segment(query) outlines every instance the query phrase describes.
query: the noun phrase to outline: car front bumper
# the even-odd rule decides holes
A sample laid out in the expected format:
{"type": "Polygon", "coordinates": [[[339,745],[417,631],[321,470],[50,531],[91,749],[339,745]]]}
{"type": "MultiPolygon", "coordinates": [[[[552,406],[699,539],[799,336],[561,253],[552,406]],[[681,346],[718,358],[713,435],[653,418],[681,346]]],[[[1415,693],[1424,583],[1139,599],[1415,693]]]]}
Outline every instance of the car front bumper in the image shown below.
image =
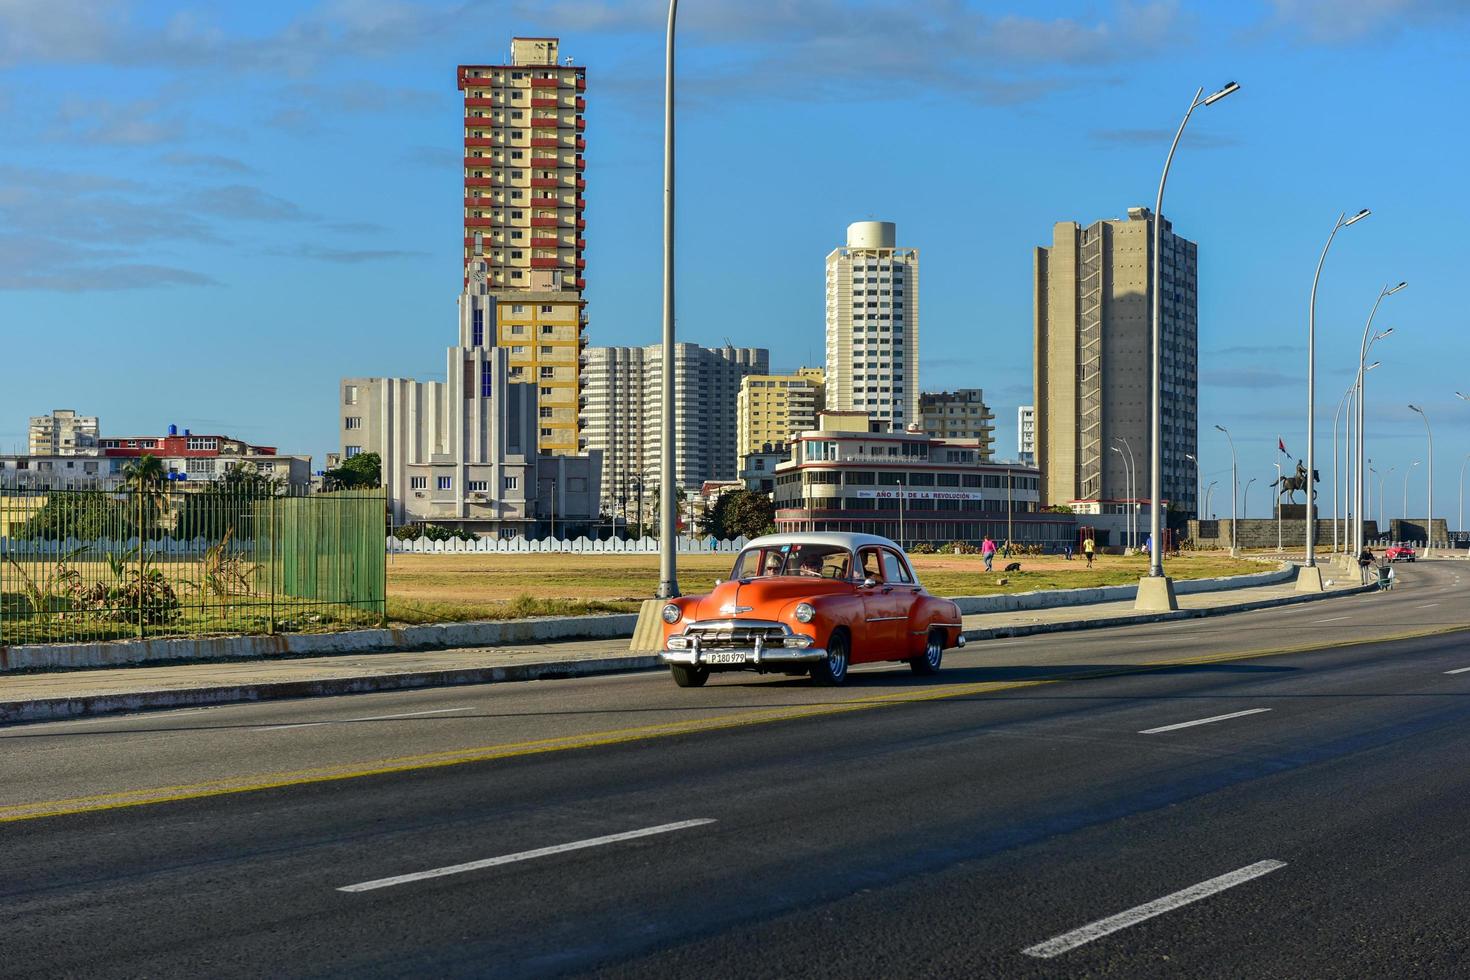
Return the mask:
{"type": "MultiPolygon", "coordinates": [[[[726,669],[740,669],[800,665],[825,662],[828,651],[813,644],[798,646],[795,641],[809,639],[780,624],[785,631],[777,643],[760,636],[754,637],[750,643],[709,643],[697,630],[689,629],[685,633],[670,635],[659,655],[663,663],[726,669]]],[[[777,626],[773,623],[761,625],[777,626]]]]}

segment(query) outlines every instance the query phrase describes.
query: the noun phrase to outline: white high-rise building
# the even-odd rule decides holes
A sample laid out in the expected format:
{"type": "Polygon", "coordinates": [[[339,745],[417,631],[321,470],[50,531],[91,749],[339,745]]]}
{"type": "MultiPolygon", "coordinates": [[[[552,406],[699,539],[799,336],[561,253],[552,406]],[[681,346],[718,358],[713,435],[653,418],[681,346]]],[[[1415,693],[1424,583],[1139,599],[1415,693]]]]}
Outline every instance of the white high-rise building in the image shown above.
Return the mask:
{"type": "Polygon", "coordinates": [[[1035,409],[1033,405],[1022,405],[1017,408],[1017,434],[1018,460],[1028,464],[1034,464],[1036,451],[1035,438],[1035,409]]]}
{"type": "Polygon", "coordinates": [[[865,412],[887,429],[900,430],[921,420],[918,366],[919,317],[918,298],[919,252],[915,249],[896,247],[896,228],[893,222],[865,221],[848,225],[846,246],[835,249],[826,257],[826,342],[827,406],[828,410],[865,412]]]}
{"type": "Polygon", "coordinates": [[[97,417],[77,415],[72,409],[59,409],[46,416],[37,416],[29,418],[28,450],[31,455],[98,455],[99,422],[97,417]]]}
{"type": "MultiPolygon", "coordinates": [[[[602,454],[603,509],[634,521],[641,484],[644,519],[649,521],[658,492],[660,453],[662,346],[657,344],[644,347],[588,347],[583,374],[582,432],[590,452],[602,454]]],[[[675,344],[675,481],[684,490],[698,490],[705,481],[734,481],[739,471],[737,403],[742,379],[748,375],[768,375],[769,351],[761,348],[705,348],[689,343],[675,344]]]]}

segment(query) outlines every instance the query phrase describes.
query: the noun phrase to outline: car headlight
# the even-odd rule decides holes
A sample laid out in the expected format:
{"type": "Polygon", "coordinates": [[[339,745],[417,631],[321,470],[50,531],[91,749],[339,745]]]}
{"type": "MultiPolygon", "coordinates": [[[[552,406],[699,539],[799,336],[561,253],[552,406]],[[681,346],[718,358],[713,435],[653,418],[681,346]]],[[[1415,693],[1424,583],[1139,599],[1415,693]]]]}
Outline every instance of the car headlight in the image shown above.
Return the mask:
{"type": "Polygon", "coordinates": [[[815,609],[810,603],[802,602],[797,605],[794,612],[794,616],[796,620],[802,623],[807,623],[811,622],[815,615],[815,609]]]}
{"type": "Polygon", "coordinates": [[[682,614],[679,606],[671,603],[664,606],[662,610],[662,617],[665,622],[669,624],[675,624],[680,620],[682,614]]]}

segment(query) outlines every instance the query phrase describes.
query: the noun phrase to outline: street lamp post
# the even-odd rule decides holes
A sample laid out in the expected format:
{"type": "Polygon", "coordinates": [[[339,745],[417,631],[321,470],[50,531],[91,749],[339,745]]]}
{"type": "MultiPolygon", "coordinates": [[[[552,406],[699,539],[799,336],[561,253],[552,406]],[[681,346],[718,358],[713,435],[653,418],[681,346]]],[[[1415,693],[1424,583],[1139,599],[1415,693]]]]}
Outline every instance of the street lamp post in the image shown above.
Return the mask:
{"type": "MultiPolygon", "coordinates": [[[[1374,303],[1363,332],[1357,371],[1356,452],[1354,487],[1355,500],[1360,512],[1364,490],[1364,475],[1363,462],[1365,450],[1364,425],[1365,380],[1367,352],[1376,341],[1393,333],[1392,327],[1374,336],[1370,342],[1369,337],[1374,317],[1383,299],[1405,288],[1407,282],[1401,281],[1396,285],[1383,287],[1374,303]]],[[[1361,553],[1364,541],[1361,517],[1359,513],[1354,541],[1356,553],[1361,553]]]]}
{"type": "Polygon", "coordinates": [[[670,599],[679,596],[676,562],[677,505],[675,479],[675,380],[674,376],[675,312],[674,244],[675,224],[675,42],[677,0],[669,0],[666,36],[666,64],[664,122],[663,306],[662,321],[661,379],[660,578],[657,599],[670,599]]]}
{"type": "Polygon", "coordinates": [[[1278,554],[1284,550],[1282,527],[1281,495],[1279,489],[1283,476],[1281,464],[1278,458],[1274,465],[1278,474],[1276,485],[1278,488],[1278,494],[1275,499],[1276,521],[1278,528],[1278,554]]]}
{"type": "Polygon", "coordinates": [[[1250,485],[1255,481],[1256,477],[1251,477],[1247,482],[1242,491],[1242,499],[1241,510],[1247,519],[1249,518],[1248,496],[1250,485]]]}
{"type": "MultiPolygon", "coordinates": [[[[1337,434],[1341,414],[1355,387],[1355,383],[1350,385],[1345,390],[1334,415],[1333,432],[1333,547],[1334,553],[1342,551],[1344,546],[1339,539],[1339,517],[1344,518],[1342,528],[1345,536],[1346,528],[1345,513],[1340,512],[1338,491],[1339,487],[1338,444],[1337,434]]],[[[1346,452],[1346,433],[1344,433],[1343,450],[1343,482],[1344,497],[1346,493],[1346,471],[1347,467],[1346,452]]],[[[1349,412],[1347,423],[1351,424],[1351,412],[1349,412]]]]}
{"type": "Polygon", "coordinates": [[[1404,481],[1403,500],[1401,514],[1402,514],[1401,521],[1407,522],[1407,491],[1409,479],[1412,473],[1412,469],[1420,464],[1420,460],[1414,460],[1406,469],[1404,481]]]}
{"type": "Polygon", "coordinates": [[[1385,478],[1393,473],[1396,467],[1389,467],[1379,478],[1379,510],[1380,510],[1377,529],[1381,538],[1383,536],[1386,523],[1386,496],[1384,488],[1385,478]]]}
{"type": "Polygon", "coordinates": [[[1432,554],[1433,542],[1432,526],[1433,516],[1433,452],[1432,431],[1425,412],[1421,407],[1410,404],[1409,408],[1421,416],[1425,424],[1428,443],[1427,452],[1428,465],[1427,470],[1427,500],[1426,533],[1424,553],[1427,558],[1432,554]]]}
{"type": "Polygon", "coordinates": [[[1132,547],[1134,538],[1133,519],[1135,495],[1133,471],[1129,464],[1131,452],[1126,455],[1115,445],[1109,448],[1113,451],[1118,453],[1122,458],[1125,468],[1125,476],[1126,492],[1129,498],[1127,519],[1125,523],[1125,550],[1132,547]]]}
{"type": "Polygon", "coordinates": [[[1231,553],[1232,557],[1238,556],[1238,511],[1239,499],[1237,458],[1233,440],[1228,430],[1222,426],[1216,423],[1215,428],[1225,434],[1230,445],[1232,461],[1232,520],[1231,553]]]}
{"type": "Polygon", "coordinates": [[[1463,536],[1464,530],[1463,508],[1464,490],[1465,463],[1470,462],[1470,454],[1467,454],[1462,462],[1460,470],[1459,485],[1459,495],[1458,516],[1457,525],[1459,533],[1463,536]]]}
{"type": "Polygon", "coordinates": [[[1211,509],[1212,503],[1212,495],[1214,487],[1217,485],[1218,481],[1212,481],[1207,488],[1205,502],[1205,509],[1211,516],[1213,521],[1213,513],[1211,509]]]}
{"type": "Polygon", "coordinates": [[[1297,588],[1301,591],[1322,591],[1321,572],[1316,570],[1315,545],[1314,477],[1315,455],[1315,301],[1321,274],[1328,252],[1337,232],[1369,215],[1369,209],[1362,209],[1349,219],[1344,212],[1339,215],[1323,249],[1314,275],[1309,301],[1307,379],[1308,383],[1306,473],[1305,568],[1315,570],[1299,574],[1297,588]]]}
{"type": "Polygon", "coordinates": [[[1168,175],[1177,147],[1193,111],[1200,106],[1209,106],[1239,89],[1238,83],[1230,82],[1204,99],[1202,86],[1195,93],[1172,142],[1159,181],[1152,227],[1151,282],[1150,444],[1150,565],[1147,578],[1139,583],[1136,606],[1143,609],[1177,609],[1171,581],[1164,574],[1162,563],[1163,543],[1162,502],[1162,343],[1162,202],[1168,175]]]}

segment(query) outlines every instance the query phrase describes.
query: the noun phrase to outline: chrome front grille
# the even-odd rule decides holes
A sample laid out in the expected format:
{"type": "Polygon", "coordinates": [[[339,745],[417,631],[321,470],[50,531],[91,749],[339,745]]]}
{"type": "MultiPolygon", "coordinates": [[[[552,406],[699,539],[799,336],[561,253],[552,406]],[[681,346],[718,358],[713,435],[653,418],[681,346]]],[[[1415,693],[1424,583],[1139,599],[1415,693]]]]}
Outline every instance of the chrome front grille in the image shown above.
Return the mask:
{"type": "Polygon", "coordinates": [[[765,621],[732,620],[690,624],[686,631],[688,635],[697,636],[700,648],[704,650],[716,650],[724,648],[747,649],[755,645],[758,637],[764,646],[781,646],[789,633],[784,625],[765,621]]]}

